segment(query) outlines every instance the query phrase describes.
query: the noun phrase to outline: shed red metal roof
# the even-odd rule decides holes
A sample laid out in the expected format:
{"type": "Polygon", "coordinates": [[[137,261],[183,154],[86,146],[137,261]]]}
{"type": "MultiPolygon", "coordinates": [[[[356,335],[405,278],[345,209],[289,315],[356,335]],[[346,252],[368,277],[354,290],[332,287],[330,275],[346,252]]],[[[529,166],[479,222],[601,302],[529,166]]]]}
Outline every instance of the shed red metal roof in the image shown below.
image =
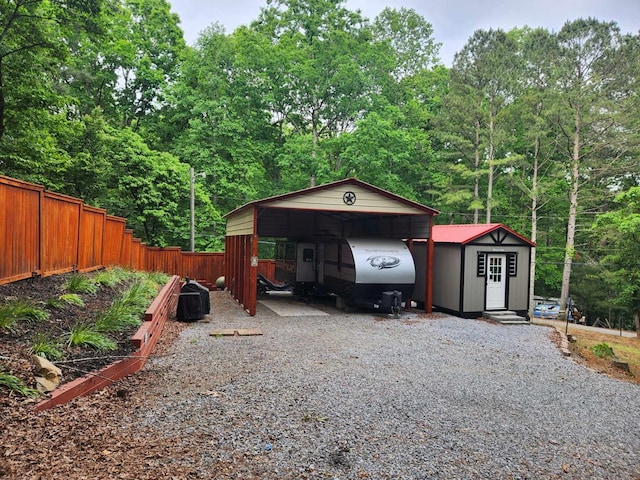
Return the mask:
{"type": "Polygon", "coordinates": [[[480,237],[490,233],[496,230],[501,229],[513,235],[531,246],[536,245],[530,240],[511,229],[499,223],[491,223],[489,224],[468,224],[446,225],[434,225],[432,231],[432,235],[435,243],[447,243],[466,244],[480,237]]]}

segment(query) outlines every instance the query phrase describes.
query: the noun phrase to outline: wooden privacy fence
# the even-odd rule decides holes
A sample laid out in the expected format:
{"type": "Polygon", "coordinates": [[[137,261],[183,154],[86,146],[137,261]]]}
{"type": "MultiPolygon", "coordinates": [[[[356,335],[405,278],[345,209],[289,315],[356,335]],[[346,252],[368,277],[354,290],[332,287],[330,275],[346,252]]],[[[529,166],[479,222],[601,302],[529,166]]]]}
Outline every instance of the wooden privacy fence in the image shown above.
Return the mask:
{"type": "MultiPolygon", "coordinates": [[[[184,252],[178,247],[152,247],[133,237],[133,231],[126,227],[126,219],[106,214],[106,210],[85,205],[82,200],[48,191],[42,186],[0,175],[0,285],[36,276],[46,276],[76,271],[85,272],[111,266],[120,266],[138,270],[159,271],[200,281],[211,286],[225,271],[224,253],[198,253],[184,252]]],[[[272,279],[274,272],[274,261],[260,261],[260,272],[272,279]]]]}

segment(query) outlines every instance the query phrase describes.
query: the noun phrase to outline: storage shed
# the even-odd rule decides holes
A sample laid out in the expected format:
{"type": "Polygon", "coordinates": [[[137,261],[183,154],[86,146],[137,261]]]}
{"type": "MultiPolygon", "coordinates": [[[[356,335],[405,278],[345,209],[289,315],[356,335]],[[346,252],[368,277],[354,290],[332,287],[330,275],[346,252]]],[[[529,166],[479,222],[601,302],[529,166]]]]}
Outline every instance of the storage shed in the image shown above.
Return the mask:
{"type": "MultiPolygon", "coordinates": [[[[428,253],[431,240],[432,218],[438,211],[353,178],[338,181],[248,203],[226,214],[225,275],[229,291],[250,315],[255,315],[257,300],[258,238],[294,239],[355,237],[376,239],[407,239],[411,250],[413,238],[421,238],[428,253]]],[[[425,272],[420,297],[431,299],[431,256],[427,254],[423,256],[424,264],[415,268],[425,272]]],[[[431,301],[425,303],[425,308],[430,311],[431,301]]]]}
{"type": "MultiPolygon", "coordinates": [[[[483,311],[496,311],[511,310],[524,317],[529,307],[529,280],[531,249],[536,244],[503,224],[493,223],[486,224],[434,225],[432,235],[434,245],[433,260],[433,279],[432,304],[434,309],[464,317],[471,318],[481,315],[483,311]]],[[[426,256],[428,242],[416,241],[414,251],[417,264],[426,256]]],[[[426,272],[417,271],[416,287],[426,278],[426,272]]],[[[425,301],[426,299],[415,296],[415,301],[425,301]]]]}

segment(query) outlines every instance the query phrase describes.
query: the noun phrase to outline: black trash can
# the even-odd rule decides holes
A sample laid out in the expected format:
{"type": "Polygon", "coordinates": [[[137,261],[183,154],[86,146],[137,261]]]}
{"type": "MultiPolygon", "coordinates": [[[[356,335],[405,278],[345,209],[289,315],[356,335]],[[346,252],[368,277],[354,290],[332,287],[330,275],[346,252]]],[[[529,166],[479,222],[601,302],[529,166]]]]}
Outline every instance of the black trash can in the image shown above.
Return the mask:
{"type": "Polygon", "coordinates": [[[178,301],[176,317],[178,321],[185,321],[198,320],[210,312],[210,303],[209,290],[197,282],[186,278],[186,281],[181,290],[178,301]]]}

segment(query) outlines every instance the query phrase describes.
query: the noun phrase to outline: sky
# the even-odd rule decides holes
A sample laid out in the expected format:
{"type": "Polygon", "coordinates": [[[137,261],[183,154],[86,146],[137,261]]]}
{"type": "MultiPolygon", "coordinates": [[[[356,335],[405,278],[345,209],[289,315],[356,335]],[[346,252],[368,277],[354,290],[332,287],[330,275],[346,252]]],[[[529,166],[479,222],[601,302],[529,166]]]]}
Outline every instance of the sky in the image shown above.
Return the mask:
{"type": "MultiPolygon", "coordinates": [[[[399,9],[403,7],[413,9],[433,26],[435,41],[441,43],[440,58],[445,65],[450,67],[455,53],[460,50],[477,29],[501,28],[506,31],[516,27],[543,27],[554,32],[559,31],[565,22],[581,18],[593,17],[603,21],[616,21],[623,33],[637,34],[640,30],[640,0],[347,0],[345,6],[350,10],[360,10],[363,16],[372,20],[386,7],[399,9]]],[[[169,0],[173,11],[179,15],[187,43],[193,45],[200,32],[208,26],[217,22],[224,26],[227,33],[232,33],[239,25],[247,25],[258,17],[262,7],[266,6],[266,0],[169,0]]]]}

